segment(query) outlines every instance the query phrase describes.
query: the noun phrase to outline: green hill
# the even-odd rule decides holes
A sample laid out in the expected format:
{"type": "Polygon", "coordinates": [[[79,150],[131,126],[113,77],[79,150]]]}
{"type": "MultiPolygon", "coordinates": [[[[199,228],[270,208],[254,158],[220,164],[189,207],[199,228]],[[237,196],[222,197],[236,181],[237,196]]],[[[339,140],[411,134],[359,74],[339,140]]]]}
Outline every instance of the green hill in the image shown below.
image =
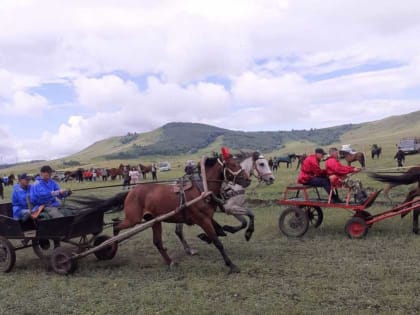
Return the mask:
{"type": "MultiPolygon", "coordinates": [[[[244,150],[259,150],[267,154],[274,155],[283,154],[287,152],[311,152],[315,146],[339,146],[347,142],[359,150],[368,151],[371,144],[376,143],[387,149],[395,149],[395,145],[401,137],[410,136],[420,136],[420,111],[408,114],[390,117],[381,120],[358,124],[349,124],[327,128],[302,130],[282,131],[265,131],[255,132],[235,131],[203,124],[178,122],[169,123],[155,130],[144,133],[131,133],[98,141],[80,152],[61,159],[48,162],[58,169],[69,168],[78,165],[89,167],[91,165],[100,165],[105,167],[116,164],[116,160],[120,161],[137,160],[141,159],[150,161],[188,156],[192,158],[218,150],[223,144],[235,151],[244,150]]],[[[23,163],[3,167],[4,171],[36,169],[46,161],[38,161],[31,163],[23,163]]]]}

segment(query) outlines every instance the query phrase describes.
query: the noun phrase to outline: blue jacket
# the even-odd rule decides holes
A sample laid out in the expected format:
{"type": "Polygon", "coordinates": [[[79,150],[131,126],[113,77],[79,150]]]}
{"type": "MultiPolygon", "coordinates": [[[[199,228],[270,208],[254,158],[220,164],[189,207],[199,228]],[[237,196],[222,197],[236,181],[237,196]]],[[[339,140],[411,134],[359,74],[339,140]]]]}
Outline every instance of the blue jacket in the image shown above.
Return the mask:
{"type": "Polygon", "coordinates": [[[63,195],[59,194],[60,187],[55,181],[51,179],[47,181],[43,180],[44,179],[40,179],[35,181],[30,190],[30,199],[33,206],[32,212],[36,212],[41,205],[56,207],[60,206],[60,203],[57,197],[61,199],[61,198],[66,197],[67,193],[63,195]]]}
{"type": "Polygon", "coordinates": [[[29,197],[31,186],[30,184],[26,189],[22,188],[20,184],[19,183],[14,185],[11,200],[12,200],[13,212],[13,218],[16,219],[21,219],[22,215],[22,210],[26,210],[30,208],[29,207],[27,201],[27,197],[29,197]]]}

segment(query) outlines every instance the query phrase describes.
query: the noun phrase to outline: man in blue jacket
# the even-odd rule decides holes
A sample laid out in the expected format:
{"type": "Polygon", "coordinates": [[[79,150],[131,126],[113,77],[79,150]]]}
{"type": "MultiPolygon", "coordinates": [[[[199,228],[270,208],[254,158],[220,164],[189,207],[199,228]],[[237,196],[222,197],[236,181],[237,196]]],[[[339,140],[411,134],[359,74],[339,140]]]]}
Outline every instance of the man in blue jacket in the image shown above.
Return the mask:
{"type": "Polygon", "coordinates": [[[18,183],[14,185],[11,199],[13,208],[13,218],[19,220],[25,221],[30,218],[31,213],[30,210],[29,198],[30,190],[31,185],[29,183],[31,178],[25,173],[23,173],[18,176],[18,183]]]}
{"type": "Polygon", "coordinates": [[[42,212],[42,216],[48,218],[55,218],[62,217],[65,215],[58,209],[60,205],[59,199],[65,198],[71,194],[71,190],[60,189],[59,185],[53,180],[51,178],[53,170],[50,166],[47,165],[40,168],[40,176],[31,187],[30,192],[30,200],[33,206],[32,211],[32,217],[37,218],[42,212]]]}

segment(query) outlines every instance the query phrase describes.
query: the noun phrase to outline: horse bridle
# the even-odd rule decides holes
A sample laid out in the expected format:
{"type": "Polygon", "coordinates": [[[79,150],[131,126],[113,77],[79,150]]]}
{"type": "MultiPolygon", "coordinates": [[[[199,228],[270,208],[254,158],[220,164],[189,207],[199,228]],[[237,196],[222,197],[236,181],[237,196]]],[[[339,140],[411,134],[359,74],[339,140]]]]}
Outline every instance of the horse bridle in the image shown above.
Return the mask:
{"type": "Polygon", "coordinates": [[[233,178],[232,182],[236,183],[236,180],[239,174],[241,174],[241,172],[244,172],[245,176],[245,180],[249,180],[249,177],[247,173],[244,169],[240,166],[239,170],[235,171],[233,171],[227,166],[225,162],[223,162],[219,159],[217,160],[220,165],[222,165],[223,169],[223,176],[225,181],[229,181],[227,176],[229,174],[233,176],[233,178]]]}
{"type": "Polygon", "coordinates": [[[270,172],[266,173],[262,173],[258,170],[257,163],[258,160],[262,160],[262,158],[259,158],[253,161],[253,166],[252,166],[250,175],[252,175],[257,178],[257,179],[259,182],[263,181],[263,177],[267,175],[272,175],[272,173],[270,172]],[[254,169],[257,174],[256,176],[254,173],[254,169]]]}

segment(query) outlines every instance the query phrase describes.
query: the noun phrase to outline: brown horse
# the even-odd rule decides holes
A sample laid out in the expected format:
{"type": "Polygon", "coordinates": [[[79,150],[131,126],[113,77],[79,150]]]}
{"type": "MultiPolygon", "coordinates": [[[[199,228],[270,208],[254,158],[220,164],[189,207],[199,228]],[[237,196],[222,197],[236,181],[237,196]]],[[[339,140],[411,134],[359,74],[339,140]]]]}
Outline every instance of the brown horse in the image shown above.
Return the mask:
{"type": "MultiPolygon", "coordinates": [[[[391,200],[388,195],[389,190],[394,187],[400,185],[406,185],[411,184],[417,182],[418,186],[407,194],[405,199],[403,203],[409,202],[420,198],[420,166],[416,166],[408,169],[404,174],[400,175],[384,175],[376,173],[368,173],[369,176],[377,180],[388,183],[384,191],[386,197],[391,200]]],[[[418,218],[420,214],[420,206],[413,211],[413,232],[419,235],[419,225],[418,227],[419,220],[418,218]]],[[[408,212],[401,215],[403,218],[408,212]]]]}
{"type": "Polygon", "coordinates": [[[121,176],[119,177],[121,178],[124,172],[124,165],[122,164],[120,164],[118,168],[113,168],[109,169],[109,175],[111,178],[111,180],[115,180],[117,176],[121,176]]]}
{"type": "Polygon", "coordinates": [[[300,155],[296,155],[297,160],[298,158],[298,163],[296,169],[297,171],[299,168],[302,164],[305,159],[306,159],[307,155],[308,154],[304,153],[300,155]]]}
{"type": "MultiPolygon", "coordinates": [[[[230,155],[224,155],[223,162],[218,158],[207,158],[205,161],[204,169],[207,182],[202,183],[200,179],[193,179],[191,188],[183,190],[183,193],[179,194],[174,192],[174,185],[153,183],[138,185],[128,192],[122,193],[99,204],[95,207],[113,206],[117,206],[123,203],[125,218],[113,227],[115,232],[132,227],[144,220],[147,221],[172,211],[189,200],[202,196],[202,185],[207,186],[209,191],[216,195],[220,193],[222,183],[224,180],[235,181],[239,184],[245,186],[249,185],[249,178],[238,162],[230,155]]],[[[225,263],[230,269],[230,273],[240,272],[238,268],[230,259],[227,255],[221,242],[218,237],[218,232],[215,228],[213,216],[218,204],[214,198],[206,199],[202,198],[172,216],[164,220],[164,222],[177,223],[184,223],[190,225],[198,225],[204,230],[205,234],[201,236],[214,244],[221,254],[225,263]]],[[[161,222],[157,222],[152,226],[153,234],[153,242],[162,256],[166,264],[172,265],[172,260],[168,255],[162,241],[162,226],[161,222]]]]}
{"type": "Polygon", "coordinates": [[[357,152],[351,153],[353,152],[344,151],[340,150],[339,152],[342,157],[346,160],[348,165],[350,166],[352,162],[358,161],[362,167],[363,169],[365,166],[365,156],[363,152],[357,152]]]}
{"type": "Polygon", "coordinates": [[[400,185],[406,185],[411,184],[417,182],[420,189],[420,166],[415,166],[410,168],[404,173],[400,175],[379,174],[372,172],[368,173],[369,176],[376,180],[387,183],[384,189],[384,196],[390,201],[392,201],[389,195],[389,191],[393,188],[400,185]]]}
{"type": "Polygon", "coordinates": [[[143,179],[147,179],[146,178],[147,173],[152,172],[152,165],[146,165],[148,166],[141,164],[139,164],[139,167],[143,177],[143,179]]]}

